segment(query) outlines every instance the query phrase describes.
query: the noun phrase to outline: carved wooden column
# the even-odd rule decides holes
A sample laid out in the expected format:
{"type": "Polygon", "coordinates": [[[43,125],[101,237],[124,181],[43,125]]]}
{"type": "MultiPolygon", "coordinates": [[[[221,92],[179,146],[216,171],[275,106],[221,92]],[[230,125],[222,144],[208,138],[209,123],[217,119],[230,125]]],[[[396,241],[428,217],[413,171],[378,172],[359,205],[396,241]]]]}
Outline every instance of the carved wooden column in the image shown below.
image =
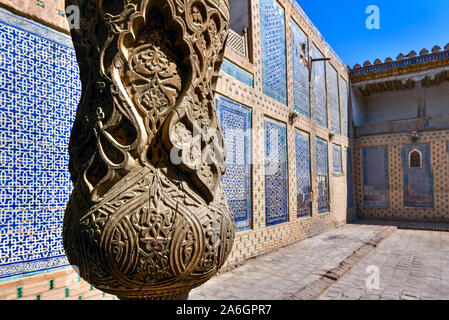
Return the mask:
{"type": "Polygon", "coordinates": [[[81,16],[80,29],[71,31],[79,65],[83,90],[70,141],[70,171],[74,187],[65,215],[63,235],[65,250],[70,263],[79,267],[81,277],[99,289],[123,299],[177,299],[188,295],[189,291],[210,279],[221,267],[229,255],[234,239],[234,226],[233,217],[223,192],[221,178],[225,171],[224,159],[225,147],[214,104],[214,91],[224,53],[224,44],[228,36],[229,6],[227,0],[67,0],[66,5],[79,5],[81,16]]]}

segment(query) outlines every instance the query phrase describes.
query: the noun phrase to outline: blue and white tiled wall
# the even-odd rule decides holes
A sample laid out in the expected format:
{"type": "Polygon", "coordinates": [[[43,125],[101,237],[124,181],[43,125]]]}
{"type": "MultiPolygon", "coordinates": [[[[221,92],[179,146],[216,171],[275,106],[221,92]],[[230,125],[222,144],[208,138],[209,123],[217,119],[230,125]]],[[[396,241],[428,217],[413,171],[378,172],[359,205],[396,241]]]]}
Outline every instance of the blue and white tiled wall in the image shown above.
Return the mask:
{"type": "Polygon", "coordinates": [[[65,208],[71,192],[71,185],[68,169],[68,145],[71,128],[81,90],[76,60],[70,37],[4,10],[0,8],[0,238],[0,279],[60,267],[67,264],[62,244],[62,224],[65,208]]]}
{"type": "Polygon", "coordinates": [[[366,208],[386,208],[390,207],[389,182],[388,146],[376,146],[370,147],[363,148],[363,184],[364,206],[366,208]]]}
{"type": "Polygon", "coordinates": [[[264,122],[265,142],[265,191],[266,225],[269,226],[289,221],[288,220],[288,183],[287,144],[287,130],[285,124],[269,118],[265,118],[264,122]]]}
{"type": "Polygon", "coordinates": [[[293,68],[292,72],[293,80],[293,102],[295,111],[304,115],[310,117],[309,71],[306,65],[306,62],[309,58],[308,49],[309,45],[307,36],[305,34],[292,18],[291,20],[292,46],[291,44],[292,52],[292,60],[293,68]],[[305,46],[305,52],[302,52],[301,46],[305,46]],[[305,53],[304,57],[301,56],[305,53]]]}
{"type": "Polygon", "coordinates": [[[329,81],[329,86],[330,108],[330,129],[333,133],[337,134],[341,134],[340,104],[339,87],[338,79],[339,79],[337,71],[330,65],[328,65],[329,81]]]}
{"type": "Polygon", "coordinates": [[[221,69],[221,70],[229,75],[234,78],[245,84],[249,87],[253,88],[253,75],[245,70],[241,68],[227,59],[224,59],[221,69]]]}
{"type": "Polygon", "coordinates": [[[403,181],[404,199],[404,206],[411,208],[434,208],[434,182],[433,171],[431,165],[431,159],[430,144],[413,144],[411,145],[403,145],[402,150],[402,162],[404,182],[403,181]],[[410,157],[413,152],[418,152],[420,163],[420,167],[412,167],[410,157]]]}
{"type": "MultiPolygon", "coordinates": [[[[354,166],[354,182],[356,190],[356,205],[359,215],[364,218],[397,220],[443,222],[449,222],[449,215],[447,210],[449,202],[448,192],[449,182],[449,156],[447,150],[447,142],[449,138],[449,131],[441,130],[437,131],[423,131],[418,142],[412,142],[409,133],[404,133],[364,136],[357,139],[355,146],[352,150],[354,162],[349,164],[354,166]]],[[[348,207],[353,204],[348,202],[348,207]]],[[[348,197],[348,201],[353,199],[348,197]]]]}
{"type": "Polygon", "coordinates": [[[342,133],[345,137],[348,137],[350,132],[349,127],[350,126],[349,119],[349,104],[348,106],[349,101],[348,97],[349,95],[347,82],[340,75],[340,82],[339,80],[340,86],[340,94],[341,100],[342,106],[341,104],[342,120],[343,124],[342,133]]]}
{"type": "Polygon", "coordinates": [[[287,88],[286,53],[285,15],[284,10],[276,0],[260,0],[261,33],[262,67],[262,75],[263,93],[284,104],[287,104],[287,88]]]}
{"type": "Polygon", "coordinates": [[[333,173],[338,174],[342,174],[343,172],[342,155],[341,146],[333,144],[332,143],[332,147],[333,167],[333,173]]]}
{"type": "Polygon", "coordinates": [[[310,193],[312,188],[311,181],[310,149],[310,135],[295,128],[296,168],[297,196],[297,217],[307,217],[311,215],[310,193]]]}
{"type": "MultiPolygon", "coordinates": [[[[313,63],[312,72],[312,101],[314,116],[315,121],[321,125],[327,128],[328,126],[327,98],[326,77],[326,72],[325,61],[317,61],[313,63]]],[[[323,59],[324,55],[313,45],[312,56],[313,59],[323,59]]]]}
{"type": "Polygon", "coordinates": [[[251,126],[251,109],[225,97],[218,96],[216,103],[217,111],[219,119],[225,140],[227,153],[226,158],[226,173],[223,177],[223,186],[230,206],[234,214],[236,231],[238,232],[247,230],[251,228],[252,217],[251,184],[252,179],[251,174],[251,147],[252,143],[251,126]]]}
{"type": "Polygon", "coordinates": [[[329,177],[328,154],[328,144],[326,140],[316,137],[316,166],[318,189],[317,188],[318,194],[318,213],[322,214],[329,212],[329,177]]]}

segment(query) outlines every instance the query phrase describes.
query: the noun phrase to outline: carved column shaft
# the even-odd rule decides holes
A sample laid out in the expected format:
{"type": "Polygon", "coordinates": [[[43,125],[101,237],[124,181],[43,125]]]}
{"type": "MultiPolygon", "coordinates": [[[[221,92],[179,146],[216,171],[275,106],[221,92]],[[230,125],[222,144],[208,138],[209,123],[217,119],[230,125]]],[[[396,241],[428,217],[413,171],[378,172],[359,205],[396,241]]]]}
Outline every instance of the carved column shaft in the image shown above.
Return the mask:
{"type": "Polygon", "coordinates": [[[63,235],[66,254],[71,264],[79,267],[81,277],[99,289],[123,299],[174,299],[188,295],[189,291],[210,279],[224,263],[232,247],[234,236],[234,221],[222,188],[221,178],[225,171],[225,147],[214,104],[214,91],[224,53],[224,45],[228,35],[229,7],[227,0],[67,0],[66,5],[79,5],[81,16],[80,29],[71,29],[82,81],[82,94],[70,140],[70,171],[74,187],[65,215],[63,235]]]}

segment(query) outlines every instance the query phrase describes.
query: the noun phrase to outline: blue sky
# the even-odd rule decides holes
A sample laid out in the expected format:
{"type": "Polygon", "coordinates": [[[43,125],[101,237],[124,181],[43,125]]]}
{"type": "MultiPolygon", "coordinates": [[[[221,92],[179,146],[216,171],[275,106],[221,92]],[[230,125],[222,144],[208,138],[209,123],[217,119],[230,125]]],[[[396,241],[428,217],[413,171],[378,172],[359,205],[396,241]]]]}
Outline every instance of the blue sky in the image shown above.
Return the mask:
{"type": "Polygon", "coordinates": [[[342,1],[320,0],[296,0],[322,34],[346,65],[352,66],[357,63],[363,64],[366,60],[374,61],[377,57],[384,61],[386,57],[396,58],[399,53],[408,54],[412,49],[418,53],[422,48],[426,48],[430,51],[434,45],[439,45],[442,49],[449,41],[449,0],[348,0],[342,1]],[[367,30],[365,22],[369,15],[364,12],[369,5],[376,5],[380,11],[380,30],[367,30]]]}

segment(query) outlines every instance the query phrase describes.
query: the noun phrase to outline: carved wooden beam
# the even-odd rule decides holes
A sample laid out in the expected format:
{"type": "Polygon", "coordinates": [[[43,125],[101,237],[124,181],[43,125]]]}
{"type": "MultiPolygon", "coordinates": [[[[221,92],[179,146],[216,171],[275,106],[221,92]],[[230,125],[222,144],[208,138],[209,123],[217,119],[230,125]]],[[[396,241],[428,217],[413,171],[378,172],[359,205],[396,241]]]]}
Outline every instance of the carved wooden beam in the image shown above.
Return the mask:
{"type": "Polygon", "coordinates": [[[224,194],[221,179],[225,171],[225,147],[214,104],[214,91],[224,53],[224,46],[229,30],[229,6],[226,0],[66,0],[66,6],[75,5],[80,8],[80,28],[71,30],[82,80],[82,93],[70,140],[70,171],[74,189],[65,214],[63,234],[65,250],[70,263],[79,268],[80,276],[100,290],[117,296],[121,299],[177,299],[185,296],[194,288],[208,281],[225,262],[232,248],[234,237],[234,219],[224,194]]]}

